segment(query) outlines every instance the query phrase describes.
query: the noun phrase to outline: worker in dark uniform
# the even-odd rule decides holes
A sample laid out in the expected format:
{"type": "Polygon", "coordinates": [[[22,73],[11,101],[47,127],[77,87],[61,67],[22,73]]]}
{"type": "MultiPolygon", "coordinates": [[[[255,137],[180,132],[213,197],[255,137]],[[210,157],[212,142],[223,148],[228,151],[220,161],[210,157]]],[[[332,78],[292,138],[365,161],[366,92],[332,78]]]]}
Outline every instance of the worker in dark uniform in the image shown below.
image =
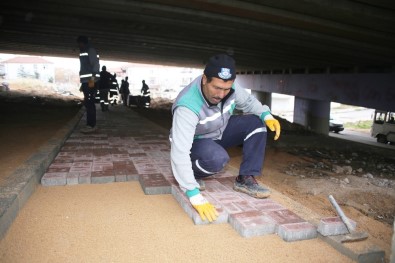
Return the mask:
{"type": "Polygon", "coordinates": [[[123,103],[124,106],[128,106],[128,98],[130,93],[129,86],[128,77],[125,77],[125,80],[122,80],[121,87],[120,86],[120,91],[123,103]]]}
{"type": "Polygon", "coordinates": [[[77,38],[77,42],[80,49],[80,53],[79,57],[80,61],[80,69],[79,74],[81,86],[79,91],[82,91],[84,95],[84,103],[86,110],[86,124],[87,124],[86,128],[82,129],[81,132],[86,133],[92,132],[96,130],[96,117],[95,98],[97,91],[100,78],[99,70],[100,72],[99,56],[96,50],[91,46],[87,37],[85,36],[80,36],[77,38]]]}
{"type": "Polygon", "coordinates": [[[145,108],[149,108],[150,106],[150,99],[151,101],[150,95],[150,91],[148,86],[145,82],[145,80],[142,80],[143,85],[142,86],[141,92],[142,96],[142,106],[145,108]]]}
{"type": "Polygon", "coordinates": [[[111,85],[113,75],[106,71],[106,66],[102,66],[102,70],[100,73],[100,83],[99,87],[100,99],[100,103],[102,111],[109,111],[109,101],[108,97],[111,85]]]}
{"type": "Polygon", "coordinates": [[[117,104],[117,101],[119,97],[118,95],[119,93],[119,86],[116,78],[116,74],[115,72],[111,79],[110,96],[110,104],[113,106],[117,104]]]}

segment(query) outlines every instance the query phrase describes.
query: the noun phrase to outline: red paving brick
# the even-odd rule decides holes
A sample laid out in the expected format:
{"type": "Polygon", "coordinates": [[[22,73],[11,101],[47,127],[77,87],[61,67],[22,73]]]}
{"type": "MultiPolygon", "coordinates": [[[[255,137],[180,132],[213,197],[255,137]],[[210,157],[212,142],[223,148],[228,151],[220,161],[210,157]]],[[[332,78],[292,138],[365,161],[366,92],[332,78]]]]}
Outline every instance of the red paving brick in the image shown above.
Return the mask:
{"type": "MultiPolygon", "coordinates": [[[[143,119],[134,117],[132,112],[127,116],[111,115],[117,122],[123,124],[119,127],[106,121],[106,117],[102,112],[97,111],[98,132],[91,134],[83,134],[78,131],[84,126],[86,116],[82,117],[79,125],[65,143],[42,179],[42,184],[48,186],[57,185],[123,182],[138,180],[146,194],[172,194],[195,224],[205,224],[209,223],[202,220],[178,185],[172,174],[170,162],[170,145],[168,139],[168,132],[159,129],[154,125],[147,123],[143,119]],[[133,120],[128,120],[131,115],[133,120]]],[[[315,227],[311,225],[292,212],[271,199],[256,199],[233,190],[235,176],[230,170],[226,170],[205,180],[206,188],[202,193],[216,208],[220,215],[215,223],[230,223],[241,236],[248,237],[277,233],[281,233],[284,240],[291,241],[305,239],[314,237],[315,227]]]]}

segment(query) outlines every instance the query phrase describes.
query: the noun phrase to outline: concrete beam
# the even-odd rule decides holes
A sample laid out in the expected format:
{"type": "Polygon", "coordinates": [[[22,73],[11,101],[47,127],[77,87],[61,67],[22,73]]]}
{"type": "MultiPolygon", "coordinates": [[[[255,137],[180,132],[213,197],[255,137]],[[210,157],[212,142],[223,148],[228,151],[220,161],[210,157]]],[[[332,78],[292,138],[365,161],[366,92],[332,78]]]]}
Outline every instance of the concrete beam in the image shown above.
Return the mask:
{"type": "Polygon", "coordinates": [[[270,92],[291,95],[301,98],[320,101],[335,102],[377,109],[395,111],[395,73],[359,73],[357,74],[275,74],[245,75],[238,75],[236,80],[242,87],[257,91],[270,92]]]}

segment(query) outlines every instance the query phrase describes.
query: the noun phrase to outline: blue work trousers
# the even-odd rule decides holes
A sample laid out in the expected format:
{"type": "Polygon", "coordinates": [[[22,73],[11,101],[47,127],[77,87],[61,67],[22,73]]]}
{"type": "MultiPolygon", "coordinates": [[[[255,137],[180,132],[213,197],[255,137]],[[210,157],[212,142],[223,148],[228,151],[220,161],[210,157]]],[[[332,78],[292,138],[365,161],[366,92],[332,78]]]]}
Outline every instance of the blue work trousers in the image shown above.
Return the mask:
{"type": "Polygon", "coordinates": [[[88,87],[88,83],[81,83],[81,90],[83,91],[84,97],[84,105],[86,109],[86,120],[87,126],[94,127],[95,127],[96,123],[96,112],[95,99],[97,92],[96,85],[95,83],[95,88],[90,88],[88,87]]]}
{"type": "Polygon", "coordinates": [[[243,145],[243,153],[242,162],[240,166],[239,175],[251,175],[255,176],[260,175],[263,166],[265,151],[267,136],[267,130],[260,118],[255,115],[233,115],[230,118],[221,140],[204,139],[198,139],[194,140],[191,151],[191,155],[192,167],[194,172],[195,178],[203,178],[220,172],[229,161],[230,158],[226,150],[227,148],[240,145],[243,145]]]}

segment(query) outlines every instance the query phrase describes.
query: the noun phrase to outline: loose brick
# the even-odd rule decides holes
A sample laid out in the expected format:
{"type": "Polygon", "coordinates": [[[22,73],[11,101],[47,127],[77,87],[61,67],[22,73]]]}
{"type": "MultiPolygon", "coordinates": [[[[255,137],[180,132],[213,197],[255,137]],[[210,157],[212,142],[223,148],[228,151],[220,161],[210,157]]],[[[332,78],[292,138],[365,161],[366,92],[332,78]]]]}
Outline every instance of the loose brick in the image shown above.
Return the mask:
{"type": "MultiPolygon", "coordinates": [[[[319,224],[318,227],[318,231],[321,235],[325,236],[340,235],[349,233],[349,232],[346,226],[343,222],[340,217],[327,217],[321,219],[319,224]]],[[[356,226],[356,222],[351,219],[349,219],[349,220],[351,224],[355,229],[356,226]]]]}
{"type": "Polygon", "coordinates": [[[246,237],[260,236],[269,234],[273,234],[275,231],[276,225],[274,221],[264,213],[257,211],[248,211],[246,212],[231,214],[229,217],[229,222],[231,225],[241,236],[246,237]]]}
{"type": "Polygon", "coordinates": [[[140,175],[139,181],[143,190],[145,194],[149,195],[162,194],[170,194],[171,192],[171,186],[170,184],[165,178],[162,174],[152,174],[150,175],[140,175]]]}
{"type": "Polygon", "coordinates": [[[312,239],[317,237],[317,231],[316,227],[311,224],[307,222],[303,222],[299,223],[289,224],[280,225],[278,229],[278,235],[284,240],[288,242],[302,240],[312,239]]]}
{"type": "MultiPolygon", "coordinates": [[[[192,207],[189,200],[179,187],[180,186],[172,185],[172,194],[179,203],[183,209],[196,225],[211,224],[208,220],[203,221],[196,210],[192,207]]],[[[216,208],[216,209],[219,214],[219,215],[216,220],[211,223],[218,224],[228,222],[228,215],[220,206],[215,204],[216,203],[212,203],[216,208]]],[[[211,202],[213,201],[211,200],[207,200],[211,202]]]]}
{"type": "Polygon", "coordinates": [[[291,211],[287,209],[283,209],[285,210],[278,210],[270,211],[266,212],[268,216],[272,218],[276,223],[276,224],[277,229],[280,225],[296,223],[301,223],[305,221],[297,215],[291,211]]]}

